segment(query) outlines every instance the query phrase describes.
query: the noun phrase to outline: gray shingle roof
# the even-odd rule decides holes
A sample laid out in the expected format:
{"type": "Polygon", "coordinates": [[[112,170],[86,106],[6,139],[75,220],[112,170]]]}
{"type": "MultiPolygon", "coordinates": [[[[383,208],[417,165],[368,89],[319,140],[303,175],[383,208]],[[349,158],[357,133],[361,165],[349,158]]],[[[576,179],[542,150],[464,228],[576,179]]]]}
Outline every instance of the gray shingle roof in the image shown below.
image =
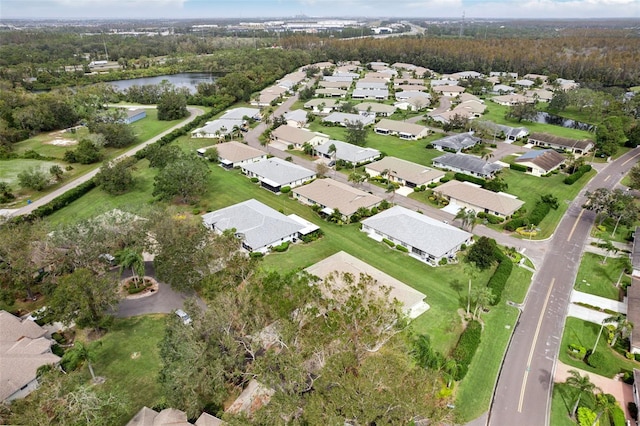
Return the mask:
{"type": "Polygon", "coordinates": [[[329,149],[332,144],[335,145],[336,151],[336,159],[347,161],[353,163],[359,163],[370,159],[379,157],[382,154],[377,149],[363,147],[336,140],[331,140],[316,147],[316,151],[325,155],[329,155],[329,149]]]}
{"type": "Polygon", "coordinates": [[[243,234],[245,243],[255,250],[267,246],[301,230],[305,226],[254,199],[246,201],[202,215],[203,222],[209,227],[222,231],[235,228],[237,234],[243,234]]]}
{"type": "Polygon", "coordinates": [[[419,249],[437,258],[441,257],[470,238],[471,234],[424,215],[405,208],[401,206],[396,206],[362,221],[363,224],[419,249]]]}
{"type": "Polygon", "coordinates": [[[447,153],[434,159],[433,162],[436,166],[441,165],[455,168],[475,173],[479,175],[488,175],[500,170],[503,167],[495,163],[490,163],[472,155],[462,154],[447,153]]]}
{"type": "Polygon", "coordinates": [[[474,136],[470,133],[461,133],[442,138],[434,141],[431,143],[435,146],[439,146],[453,150],[458,151],[471,147],[477,144],[480,140],[480,138],[474,136]]]}

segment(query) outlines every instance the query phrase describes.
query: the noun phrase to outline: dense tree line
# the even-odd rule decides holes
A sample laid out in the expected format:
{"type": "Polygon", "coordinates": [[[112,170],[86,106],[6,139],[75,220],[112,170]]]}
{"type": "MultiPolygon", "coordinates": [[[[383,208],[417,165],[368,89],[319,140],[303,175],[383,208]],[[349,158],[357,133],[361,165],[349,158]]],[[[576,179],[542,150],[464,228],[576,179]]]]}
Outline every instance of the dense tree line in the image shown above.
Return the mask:
{"type": "Polygon", "coordinates": [[[462,38],[404,37],[380,39],[334,40],[321,40],[312,36],[298,35],[282,40],[283,46],[294,49],[312,49],[316,61],[332,60],[336,61],[359,60],[364,63],[373,61],[398,62],[407,62],[426,67],[440,73],[451,73],[464,70],[473,70],[487,74],[491,71],[512,71],[523,75],[527,73],[550,74],[554,73],[564,78],[585,82],[594,81],[606,86],[614,85],[629,86],[637,85],[640,81],[640,71],[636,65],[640,59],[640,52],[637,48],[638,36],[625,30],[593,30],[586,32],[570,32],[557,38],[500,38],[472,39],[462,38]]]}

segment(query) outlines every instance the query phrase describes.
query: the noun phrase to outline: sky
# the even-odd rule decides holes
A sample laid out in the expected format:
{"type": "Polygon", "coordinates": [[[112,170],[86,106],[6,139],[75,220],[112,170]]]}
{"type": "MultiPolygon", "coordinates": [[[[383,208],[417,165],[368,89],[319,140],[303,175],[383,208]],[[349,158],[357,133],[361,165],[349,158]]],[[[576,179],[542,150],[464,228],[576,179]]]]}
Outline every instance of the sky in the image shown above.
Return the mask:
{"type": "Polygon", "coordinates": [[[291,17],[298,15],[313,17],[391,17],[460,18],[464,12],[466,18],[532,18],[537,19],[640,18],[640,0],[0,0],[0,19],[33,18],[75,19],[84,18],[176,19],[199,18],[203,19],[230,18],[250,19],[258,17],[262,18],[291,17]]]}

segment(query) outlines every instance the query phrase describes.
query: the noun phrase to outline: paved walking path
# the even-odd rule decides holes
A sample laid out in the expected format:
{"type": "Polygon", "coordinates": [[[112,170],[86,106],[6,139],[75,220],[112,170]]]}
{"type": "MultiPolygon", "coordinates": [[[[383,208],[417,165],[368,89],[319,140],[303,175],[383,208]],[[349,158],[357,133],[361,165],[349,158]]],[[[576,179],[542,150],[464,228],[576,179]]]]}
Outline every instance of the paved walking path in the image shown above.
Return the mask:
{"type": "Polygon", "coordinates": [[[627,310],[626,303],[624,302],[620,302],[610,299],[586,293],[575,290],[573,290],[571,294],[570,301],[572,304],[578,302],[579,302],[621,313],[626,314],[627,310]]]}
{"type": "Polygon", "coordinates": [[[632,420],[631,416],[628,410],[628,402],[634,402],[632,386],[623,382],[622,380],[612,379],[572,367],[565,364],[558,360],[556,366],[554,377],[554,382],[559,383],[564,382],[569,375],[568,370],[578,370],[582,376],[587,375],[592,383],[593,383],[605,393],[613,395],[619,403],[625,414],[627,419],[632,420]]]}

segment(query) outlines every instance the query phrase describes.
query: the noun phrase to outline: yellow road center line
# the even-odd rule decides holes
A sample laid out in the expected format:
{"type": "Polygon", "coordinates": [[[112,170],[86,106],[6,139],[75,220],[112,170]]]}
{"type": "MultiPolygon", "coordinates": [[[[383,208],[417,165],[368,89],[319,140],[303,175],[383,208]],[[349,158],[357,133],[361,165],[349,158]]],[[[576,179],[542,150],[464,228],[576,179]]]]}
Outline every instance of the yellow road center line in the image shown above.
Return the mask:
{"type": "Polygon", "coordinates": [[[568,242],[571,238],[576,228],[578,223],[579,223],[582,216],[585,210],[581,210],[581,211],[574,224],[567,239],[568,242]]]}
{"type": "Polygon", "coordinates": [[[527,366],[523,377],[523,381],[519,400],[518,411],[520,414],[522,411],[522,409],[528,376],[528,374],[539,334],[542,322],[545,316],[546,308],[555,282],[555,278],[553,278],[550,284],[540,315],[537,325],[528,359],[527,362],[527,366]]]}

